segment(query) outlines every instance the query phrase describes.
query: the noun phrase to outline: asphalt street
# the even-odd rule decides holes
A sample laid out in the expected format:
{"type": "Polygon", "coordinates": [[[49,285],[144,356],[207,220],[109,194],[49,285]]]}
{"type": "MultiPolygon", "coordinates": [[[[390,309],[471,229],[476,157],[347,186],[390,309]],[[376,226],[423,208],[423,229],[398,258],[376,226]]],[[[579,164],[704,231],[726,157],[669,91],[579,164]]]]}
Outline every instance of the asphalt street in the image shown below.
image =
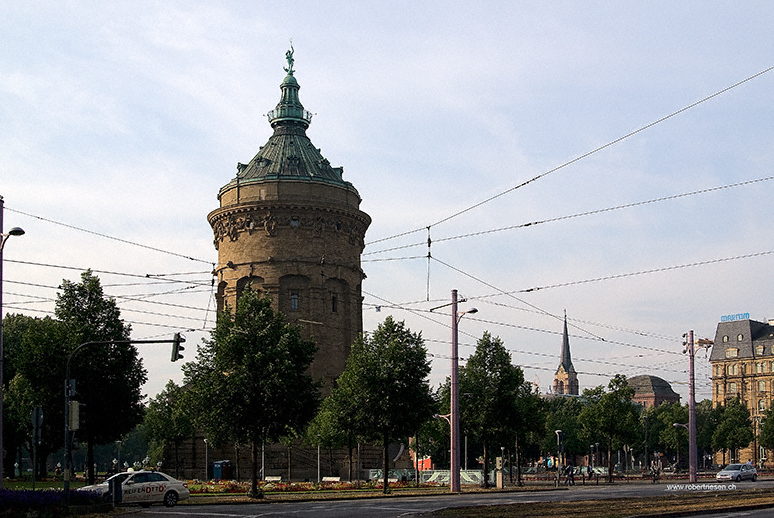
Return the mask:
{"type": "MultiPolygon", "coordinates": [[[[692,491],[718,492],[735,490],[726,484],[718,485],[713,481],[690,487],[668,484],[618,483],[612,486],[604,485],[579,486],[541,491],[498,491],[440,495],[403,497],[396,495],[384,498],[326,501],[199,505],[183,505],[173,508],[155,507],[139,510],[133,509],[132,516],[179,516],[224,518],[229,517],[295,517],[338,518],[372,517],[379,518],[409,517],[449,507],[469,507],[537,502],[584,500],[633,497],[661,496],[668,494],[692,491]]],[[[703,516],[771,516],[772,510],[768,509],[761,513],[754,511],[740,511],[736,513],[716,513],[703,516]]],[[[740,489],[751,487],[774,488],[774,481],[759,481],[754,483],[750,482],[735,484],[740,489]]]]}

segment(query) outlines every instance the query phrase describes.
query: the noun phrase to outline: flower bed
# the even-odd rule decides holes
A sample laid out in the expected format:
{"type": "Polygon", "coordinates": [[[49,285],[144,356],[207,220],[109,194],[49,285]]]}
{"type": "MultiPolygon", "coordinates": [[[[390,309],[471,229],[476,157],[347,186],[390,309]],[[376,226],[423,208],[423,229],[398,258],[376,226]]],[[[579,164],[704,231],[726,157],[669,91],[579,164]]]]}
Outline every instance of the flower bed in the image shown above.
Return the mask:
{"type": "MultiPolygon", "coordinates": [[[[352,482],[325,482],[321,483],[311,482],[299,482],[287,483],[258,481],[258,487],[265,493],[298,492],[333,491],[363,489],[367,490],[376,489],[383,489],[382,481],[375,481],[361,482],[359,486],[352,482]]],[[[247,493],[250,488],[250,482],[222,481],[212,481],[188,480],[187,484],[191,494],[236,494],[247,493]]],[[[395,489],[413,487],[413,483],[405,482],[391,482],[388,487],[395,489]]],[[[434,487],[439,484],[425,483],[421,487],[434,487]]]]}

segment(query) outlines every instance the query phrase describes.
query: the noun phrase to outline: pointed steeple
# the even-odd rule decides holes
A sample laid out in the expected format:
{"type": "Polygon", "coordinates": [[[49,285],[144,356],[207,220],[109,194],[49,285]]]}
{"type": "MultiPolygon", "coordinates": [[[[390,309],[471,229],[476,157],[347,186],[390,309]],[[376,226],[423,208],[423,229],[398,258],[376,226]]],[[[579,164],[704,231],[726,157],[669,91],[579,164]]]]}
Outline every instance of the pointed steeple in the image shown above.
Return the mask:
{"type": "Polygon", "coordinates": [[[565,310],[564,320],[563,337],[562,341],[561,354],[561,359],[560,366],[568,373],[572,372],[576,372],[572,363],[568,335],[567,316],[565,310]]]}
{"type": "Polygon", "coordinates": [[[554,384],[553,388],[554,394],[575,395],[579,395],[579,386],[577,378],[577,374],[572,363],[570,351],[566,311],[565,310],[561,355],[561,360],[554,377],[554,384]]]}

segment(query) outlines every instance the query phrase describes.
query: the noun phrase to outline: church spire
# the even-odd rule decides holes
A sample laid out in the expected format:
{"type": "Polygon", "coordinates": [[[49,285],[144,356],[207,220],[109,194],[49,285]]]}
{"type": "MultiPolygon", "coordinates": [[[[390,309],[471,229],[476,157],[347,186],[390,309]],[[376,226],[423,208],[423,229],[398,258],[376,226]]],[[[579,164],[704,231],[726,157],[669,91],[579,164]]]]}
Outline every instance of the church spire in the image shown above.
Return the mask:
{"type": "Polygon", "coordinates": [[[555,394],[579,395],[579,386],[577,378],[577,374],[572,363],[570,351],[566,311],[565,310],[561,355],[561,360],[554,377],[554,383],[553,390],[555,394]]]}
{"type": "Polygon", "coordinates": [[[565,372],[576,372],[572,363],[568,335],[567,316],[565,310],[564,319],[563,338],[561,350],[561,361],[560,366],[564,368],[565,372]]]}

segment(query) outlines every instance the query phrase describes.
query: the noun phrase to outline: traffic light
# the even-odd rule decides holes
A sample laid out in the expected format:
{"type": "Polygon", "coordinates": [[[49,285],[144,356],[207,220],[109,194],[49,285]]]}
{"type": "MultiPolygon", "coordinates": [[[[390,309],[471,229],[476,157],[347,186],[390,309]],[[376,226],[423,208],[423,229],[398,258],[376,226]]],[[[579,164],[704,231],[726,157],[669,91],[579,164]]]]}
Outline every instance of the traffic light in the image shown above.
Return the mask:
{"type": "Polygon", "coordinates": [[[178,360],[183,358],[183,355],[179,352],[185,349],[181,344],[186,339],[182,337],[180,333],[175,333],[173,343],[171,355],[171,361],[174,362],[178,360]]]}

